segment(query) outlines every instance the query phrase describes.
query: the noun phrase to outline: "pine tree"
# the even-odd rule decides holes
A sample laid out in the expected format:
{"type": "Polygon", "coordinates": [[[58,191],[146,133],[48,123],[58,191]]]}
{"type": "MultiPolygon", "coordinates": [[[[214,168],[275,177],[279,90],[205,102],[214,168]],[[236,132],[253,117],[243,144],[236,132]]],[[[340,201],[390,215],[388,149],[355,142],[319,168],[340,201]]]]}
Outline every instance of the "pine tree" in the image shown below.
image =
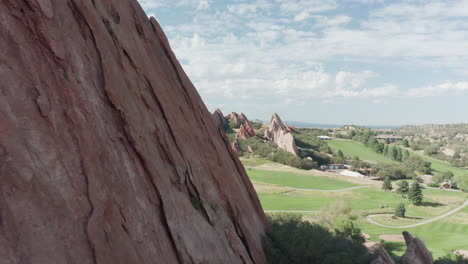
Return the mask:
{"type": "Polygon", "coordinates": [[[403,153],[403,161],[407,160],[409,158],[410,154],[408,150],[405,150],[403,153]]]}
{"type": "Polygon", "coordinates": [[[384,180],[384,181],[382,185],[382,189],[386,191],[391,191],[393,189],[391,181],[389,177],[386,177],[384,180]]]}
{"type": "Polygon", "coordinates": [[[401,148],[397,148],[397,158],[396,160],[398,161],[402,161],[403,157],[402,150],[401,148]]]}
{"type": "Polygon", "coordinates": [[[414,181],[411,186],[408,193],[408,197],[411,202],[416,205],[420,204],[422,202],[423,198],[422,190],[420,184],[416,181],[414,181]]]}
{"type": "Polygon", "coordinates": [[[391,152],[391,158],[394,160],[398,160],[398,151],[396,147],[392,147],[391,152]]]}
{"type": "Polygon", "coordinates": [[[397,190],[397,193],[401,195],[401,196],[405,198],[408,195],[409,191],[409,185],[407,181],[405,180],[401,181],[398,185],[399,186],[397,190]]]}
{"type": "Polygon", "coordinates": [[[399,203],[395,209],[395,211],[394,215],[398,217],[405,217],[406,210],[404,205],[403,203],[399,203]]]}

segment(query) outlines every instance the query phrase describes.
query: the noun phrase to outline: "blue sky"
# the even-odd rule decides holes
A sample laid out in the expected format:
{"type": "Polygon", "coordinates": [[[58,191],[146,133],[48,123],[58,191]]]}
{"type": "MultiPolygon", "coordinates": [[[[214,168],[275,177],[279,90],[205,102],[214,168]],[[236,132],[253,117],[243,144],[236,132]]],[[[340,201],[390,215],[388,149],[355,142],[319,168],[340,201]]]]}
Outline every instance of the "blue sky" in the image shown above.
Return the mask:
{"type": "Polygon", "coordinates": [[[173,50],[210,110],[221,108],[225,114],[232,111],[243,112],[250,118],[268,120],[273,112],[278,112],[283,119],[316,123],[374,125],[389,125],[468,122],[468,1],[394,0],[269,0],[234,0],[226,1],[204,0],[138,0],[147,14],[156,18],[165,30],[173,50]]]}

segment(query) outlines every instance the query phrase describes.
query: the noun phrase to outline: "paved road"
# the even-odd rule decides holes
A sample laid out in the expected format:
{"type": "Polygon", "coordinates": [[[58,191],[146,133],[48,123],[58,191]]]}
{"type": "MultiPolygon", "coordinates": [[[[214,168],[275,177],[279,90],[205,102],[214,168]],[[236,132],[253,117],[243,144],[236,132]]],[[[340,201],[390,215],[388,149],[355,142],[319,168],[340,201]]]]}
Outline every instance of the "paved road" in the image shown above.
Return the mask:
{"type": "MultiPolygon", "coordinates": [[[[404,226],[390,226],[382,224],[376,222],[371,219],[374,216],[379,215],[379,214],[370,215],[369,215],[365,218],[371,223],[380,226],[390,228],[400,229],[401,228],[409,228],[418,226],[422,225],[436,221],[453,214],[457,212],[462,209],[468,205],[468,201],[465,201],[464,204],[444,214],[431,219],[426,220],[418,223],[404,226]]],[[[381,215],[383,215],[384,214],[380,214],[381,215]]]]}

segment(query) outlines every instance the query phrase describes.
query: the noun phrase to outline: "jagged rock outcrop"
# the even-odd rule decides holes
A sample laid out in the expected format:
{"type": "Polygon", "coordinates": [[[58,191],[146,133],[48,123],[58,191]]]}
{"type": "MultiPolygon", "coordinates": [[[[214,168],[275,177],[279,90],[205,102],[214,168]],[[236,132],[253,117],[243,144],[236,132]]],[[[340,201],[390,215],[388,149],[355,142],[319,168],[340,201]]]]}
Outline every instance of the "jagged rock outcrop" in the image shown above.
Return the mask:
{"type": "Polygon", "coordinates": [[[286,131],[289,132],[294,132],[296,130],[295,127],[287,125],[288,124],[284,124],[285,126],[286,131]]]}
{"type": "Polygon", "coordinates": [[[32,0],[24,1],[6,0],[0,2],[0,225],[0,263],[265,263],[261,242],[266,220],[256,194],[241,163],[230,149],[230,145],[222,130],[218,129],[198,94],[176,59],[161,28],[153,17],[149,20],[136,0],[111,0],[101,1],[79,0],[32,0]]]}
{"type": "Polygon", "coordinates": [[[295,155],[298,155],[298,149],[296,145],[293,137],[291,133],[287,131],[285,124],[282,121],[278,114],[274,113],[270,119],[269,128],[265,132],[264,136],[266,139],[275,143],[279,146],[278,147],[295,155]]]}
{"type": "MultiPolygon", "coordinates": [[[[404,230],[403,234],[407,248],[405,252],[397,263],[402,264],[432,264],[433,260],[431,254],[424,244],[419,238],[415,238],[408,232],[404,230]]],[[[391,258],[387,251],[383,248],[381,248],[381,253],[378,258],[374,260],[371,264],[396,264],[391,258]]]]}
{"type": "Polygon", "coordinates": [[[237,125],[240,126],[242,123],[242,121],[240,117],[236,112],[234,112],[230,113],[227,117],[227,119],[231,121],[237,125]]]}
{"type": "Polygon", "coordinates": [[[404,264],[432,264],[433,262],[432,256],[431,254],[422,241],[418,238],[414,238],[409,232],[405,231],[403,234],[407,248],[404,254],[399,261],[399,263],[404,264]]]}
{"type": "Polygon", "coordinates": [[[389,254],[384,247],[381,247],[380,250],[380,255],[376,258],[378,259],[373,260],[370,264],[395,264],[395,263],[389,254]]]}
{"type": "Polygon", "coordinates": [[[231,148],[233,152],[237,154],[238,153],[242,150],[241,149],[239,145],[238,137],[237,134],[235,138],[231,144],[231,148]]]}
{"type": "Polygon", "coordinates": [[[222,112],[220,109],[216,109],[214,113],[212,115],[215,123],[217,127],[221,128],[228,123],[222,112]]]}
{"type": "Polygon", "coordinates": [[[238,132],[237,135],[239,138],[246,139],[253,137],[256,135],[254,129],[249,122],[244,122],[246,123],[241,124],[238,132]]]}

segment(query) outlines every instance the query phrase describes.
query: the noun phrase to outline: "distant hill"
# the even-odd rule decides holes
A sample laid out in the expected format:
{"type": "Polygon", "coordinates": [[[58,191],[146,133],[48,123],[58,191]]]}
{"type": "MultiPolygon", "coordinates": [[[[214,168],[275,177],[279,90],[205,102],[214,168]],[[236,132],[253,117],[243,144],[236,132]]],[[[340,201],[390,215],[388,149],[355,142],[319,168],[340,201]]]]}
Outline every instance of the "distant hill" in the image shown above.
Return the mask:
{"type": "MultiPolygon", "coordinates": [[[[310,128],[327,129],[338,128],[344,126],[343,124],[323,124],[311,123],[295,121],[285,121],[287,124],[295,127],[306,128],[310,128]]],[[[373,129],[397,129],[400,127],[398,126],[378,126],[366,125],[361,126],[373,129]]]]}

